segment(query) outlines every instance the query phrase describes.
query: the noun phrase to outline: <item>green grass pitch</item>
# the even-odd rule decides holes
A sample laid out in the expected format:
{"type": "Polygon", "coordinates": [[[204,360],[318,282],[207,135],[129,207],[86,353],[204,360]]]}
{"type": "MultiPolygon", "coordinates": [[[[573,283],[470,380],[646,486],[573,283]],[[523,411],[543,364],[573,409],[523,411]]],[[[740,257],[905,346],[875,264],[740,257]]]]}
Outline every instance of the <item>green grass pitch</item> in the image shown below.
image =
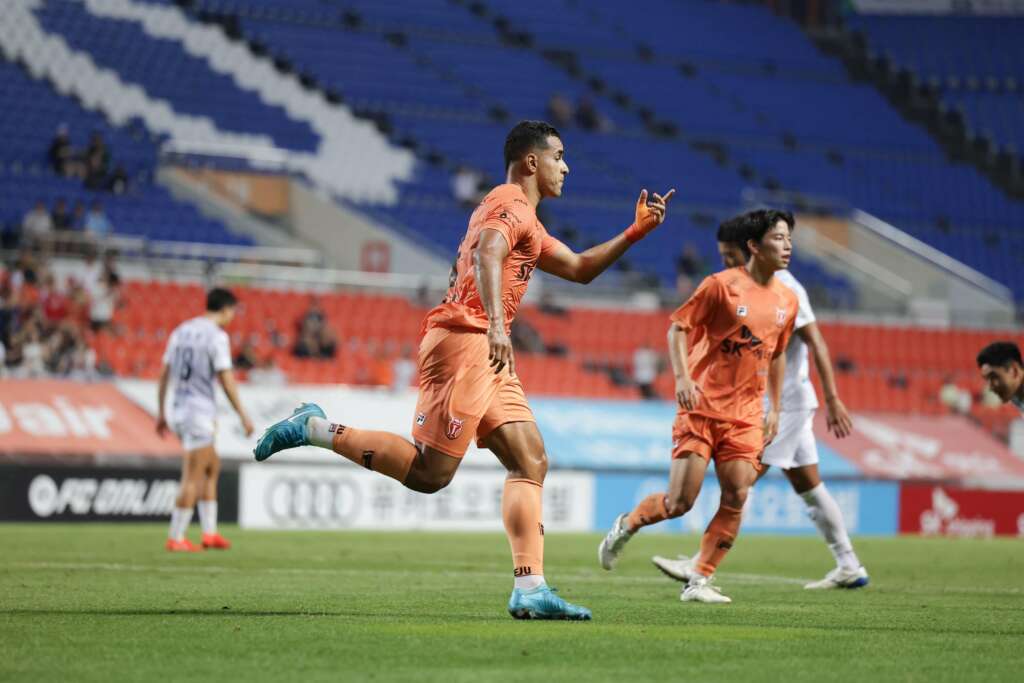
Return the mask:
{"type": "Polygon", "coordinates": [[[874,583],[866,590],[813,593],[801,589],[801,580],[820,577],[831,565],[827,551],[817,538],[741,537],[717,579],[734,604],[718,606],[679,603],[678,585],[659,574],[648,561],[651,554],[691,551],[697,538],[647,533],[633,539],[616,573],[605,573],[596,564],[597,534],[548,534],[547,577],[569,599],[591,607],[596,618],[588,623],[514,621],[504,612],[511,585],[509,550],[502,534],[224,531],[236,544],[231,551],[175,556],[162,551],[163,525],[0,525],[0,681],[222,680],[347,681],[740,681],[902,680],[907,681],[1024,680],[1024,550],[1020,540],[856,539],[874,583]]]}

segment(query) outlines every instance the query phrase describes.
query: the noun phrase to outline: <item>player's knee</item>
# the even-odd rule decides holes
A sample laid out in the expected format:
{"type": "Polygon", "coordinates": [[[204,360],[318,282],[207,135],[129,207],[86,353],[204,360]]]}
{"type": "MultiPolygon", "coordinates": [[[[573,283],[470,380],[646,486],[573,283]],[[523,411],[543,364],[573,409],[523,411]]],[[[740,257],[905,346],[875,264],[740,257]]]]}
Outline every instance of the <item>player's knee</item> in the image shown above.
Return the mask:
{"type": "Polygon", "coordinates": [[[741,508],[745,505],[748,495],[750,487],[746,486],[743,487],[727,488],[723,488],[721,492],[721,504],[733,508],[741,508]]]}
{"type": "Polygon", "coordinates": [[[414,478],[410,478],[404,483],[407,487],[422,493],[435,493],[447,487],[454,475],[454,471],[449,472],[433,472],[421,474],[414,478]]]}
{"type": "Polygon", "coordinates": [[[684,496],[668,498],[666,502],[666,508],[669,518],[675,518],[685,515],[692,507],[694,502],[690,497],[684,496]]]}

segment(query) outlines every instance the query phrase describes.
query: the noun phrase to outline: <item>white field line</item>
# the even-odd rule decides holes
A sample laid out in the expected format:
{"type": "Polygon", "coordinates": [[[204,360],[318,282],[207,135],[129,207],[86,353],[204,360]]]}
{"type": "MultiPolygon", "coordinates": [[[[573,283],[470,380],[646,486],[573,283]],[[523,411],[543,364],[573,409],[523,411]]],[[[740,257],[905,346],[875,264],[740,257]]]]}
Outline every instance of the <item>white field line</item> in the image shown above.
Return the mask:
{"type": "MultiPolygon", "coordinates": [[[[427,572],[420,570],[390,569],[274,567],[260,568],[244,568],[210,565],[187,566],[167,565],[147,565],[115,563],[42,562],[0,564],[0,570],[14,568],[65,571],[153,572],[177,574],[259,574],[305,576],[395,576],[422,577],[428,573],[454,577],[495,578],[499,573],[450,569],[427,572]]],[[[559,574],[555,582],[612,582],[620,584],[638,584],[667,583],[671,580],[652,571],[652,576],[621,576],[610,573],[593,571],[559,574]]],[[[998,594],[1021,594],[1024,590],[1020,587],[965,586],[961,584],[953,586],[916,584],[910,587],[902,587],[903,592],[998,594]]],[[[734,573],[724,572],[716,575],[723,583],[764,584],[802,586],[812,579],[750,573],[734,573]]]]}

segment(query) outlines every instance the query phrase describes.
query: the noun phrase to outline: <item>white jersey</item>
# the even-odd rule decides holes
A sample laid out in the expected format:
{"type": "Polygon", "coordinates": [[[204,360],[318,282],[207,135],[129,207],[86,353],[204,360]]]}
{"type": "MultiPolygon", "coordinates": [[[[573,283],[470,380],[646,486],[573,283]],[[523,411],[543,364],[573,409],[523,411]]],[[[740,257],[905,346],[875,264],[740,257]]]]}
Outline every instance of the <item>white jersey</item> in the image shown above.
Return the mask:
{"type": "Polygon", "coordinates": [[[215,385],[216,373],[232,368],[229,339],[227,333],[206,316],[199,316],[181,324],[172,332],[162,361],[170,368],[170,377],[174,385],[173,394],[168,417],[172,422],[190,419],[216,418],[215,385]]]}
{"type": "MultiPolygon", "coordinates": [[[[810,376],[809,354],[807,346],[798,334],[792,334],[786,350],[786,364],[781,405],[781,411],[799,411],[816,409],[819,405],[810,376]]],[[[806,290],[788,270],[780,270],[774,274],[781,282],[792,290],[798,301],[798,310],[794,330],[798,330],[807,325],[816,321],[806,290]]]]}
{"type": "Polygon", "coordinates": [[[1011,399],[1011,403],[1014,405],[1024,414],[1024,399],[1015,397],[1011,399]]]}

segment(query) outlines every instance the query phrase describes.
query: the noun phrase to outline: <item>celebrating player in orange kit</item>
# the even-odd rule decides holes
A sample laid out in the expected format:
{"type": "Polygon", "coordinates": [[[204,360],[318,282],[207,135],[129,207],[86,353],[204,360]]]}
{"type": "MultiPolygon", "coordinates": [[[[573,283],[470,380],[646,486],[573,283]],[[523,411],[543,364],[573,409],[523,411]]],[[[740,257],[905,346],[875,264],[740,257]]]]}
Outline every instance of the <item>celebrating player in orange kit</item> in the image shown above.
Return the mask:
{"type": "Polygon", "coordinates": [[[588,283],[664,220],[666,205],[674,190],[662,196],[642,191],[636,205],[634,222],[618,236],[579,255],[549,235],[535,213],[541,199],[559,197],[568,171],[560,133],[548,123],[523,120],[509,132],[503,149],[508,182],[493,189],[475,210],[459,250],[453,282],[442,304],[427,313],[419,353],[419,397],[412,431],[415,444],[391,433],[367,431],[328,421],[319,406],[304,403],[289,417],[269,427],[255,447],[256,460],[264,460],[280,450],[309,444],[330,449],[360,465],[390,477],[419,492],[433,493],[448,485],[473,439],[493,452],[508,472],[502,499],[502,514],[513,557],[514,587],[507,609],[514,618],[590,620],[591,611],[563,600],[546,584],[543,571],[542,487],[548,466],[544,445],[516,372],[509,330],[535,267],[571,281],[588,283]]]}
{"type": "Polygon", "coordinates": [[[795,294],[773,275],[788,266],[790,260],[792,216],[778,211],[758,211],[749,215],[753,220],[743,247],[750,262],[707,277],[687,302],[672,314],[669,332],[669,352],[676,378],[676,396],[680,407],[673,425],[673,449],[668,492],[649,495],[631,512],[619,516],[599,547],[599,563],[611,570],[629,539],[641,528],[689,512],[700,491],[709,461],[713,456],[721,490],[720,504],[703,537],[696,570],[681,594],[682,601],[732,602],[708,582],[734,542],[739,530],[743,505],[760,469],[759,455],[777,432],[787,342],[794,328],[798,305],[795,294]],[[763,407],[766,381],[773,408],[765,415],[763,407]]]}

